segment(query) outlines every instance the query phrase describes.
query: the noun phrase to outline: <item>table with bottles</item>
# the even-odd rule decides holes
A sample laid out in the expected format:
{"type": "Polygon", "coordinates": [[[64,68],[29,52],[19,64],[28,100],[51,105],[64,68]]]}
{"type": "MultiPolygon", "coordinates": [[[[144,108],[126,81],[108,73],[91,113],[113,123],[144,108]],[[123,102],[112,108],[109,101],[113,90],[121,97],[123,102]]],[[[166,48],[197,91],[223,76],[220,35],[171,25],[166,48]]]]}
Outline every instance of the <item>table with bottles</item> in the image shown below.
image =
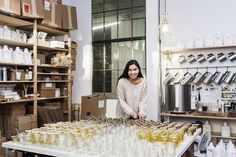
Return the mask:
{"type": "Polygon", "coordinates": [[[131,157],[135,156],[140,157],[146,156],[165,157],[181,157],[201,132],[197,125],[189,123],[178,122],[159,122],[138,120],[116,119],[111,119],[107,118],[105,119],[99,119],[86,121],[68,122],[60,122],[53,124],[47,124],[43,127],[23,132],[16,136],[12,137],[12,141],[3,143],[3,148],[29,152],[60,157],[101,157],[99,156],[107,157],[118,157],[122,156],[131,157]]]}

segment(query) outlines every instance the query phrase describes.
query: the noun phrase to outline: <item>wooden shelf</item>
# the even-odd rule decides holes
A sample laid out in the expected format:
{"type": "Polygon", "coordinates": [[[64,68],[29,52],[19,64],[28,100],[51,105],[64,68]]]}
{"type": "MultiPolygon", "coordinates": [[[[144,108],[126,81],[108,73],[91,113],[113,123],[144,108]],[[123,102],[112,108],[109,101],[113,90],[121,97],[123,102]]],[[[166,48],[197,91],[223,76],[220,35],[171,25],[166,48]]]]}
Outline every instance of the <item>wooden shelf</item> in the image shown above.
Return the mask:
{"type": "Polygon", "coordinates": [[[31,64],[18,64],[10,63],[6,63],[0,62],[0,66],[11,66],[24,67],[32,67],[35,65],[31,64]]]}
{"type": "Polygon", "coordinates": [[[222,94],[236,94],[236,91],[221,91],[222,94]]]}
{"type": "Polygon", "coordinates": [[[60,76],[68,76],[68,73],[39,73],[39,72],[36,74],[41,75],[52,75],[55,76],[53,75],[60,76]]]}
{"type": "Polygon", "coordinates": [[[230,45],[228,46],[218,46],[206,47],[192,48],[181,48],[177,49],[179,48],[173,49],[168,49],[164,50],[166,49],[161,50],[162,52],[162,53],[166,54],[177,53],[185,51],[189,51],[204,50],[214,49],[227,48],[236,48],[236,45],[230,45]]]}
{"type": "Polygon", "coordinates": [[[7,83],[34,83],[34,81],[0,81],[0,84],[7,83]]]}
{"type": "MultiPolygon", "coordinates": [[[[49,36],[57,36],[64,35],[68,34],[68,32],[58,29],[46,26],[41,25],[37,25],[37,30],[40,31],[48,33],[49,36]]],[[[33,25],[31,26],[27,26],[22,29],[29,31],[33,31],[33,25]]]]}
{"type": "Polygon", "coordinates": [[[61,51],[68,52],[68,49],[56,48],[46,47],[48,46],[37,45],[38,50],[51,51],[61,51]]]}
{"type": "Polygon", "coordinates": [[[236,98],[221,98],[221,100],[223,100],[228,101],[228,100],[232,101],[236,101],[236,98]]]}
{"type": "Polygon", "coordinates": [[[65,99],[69,97],[70,96],[61,96],[59,97],[46,98],[42,98],[40,97],[36,100],[40,101],[47,100],[60,99],[65,99]]]}
{"type": "Polygon", "coordinates": [[[5,45],[17,47],[22,47],[33,48],[33,44],[29,43],[16,41],[7,39],[0,39],[0,45],[5,45]]]}
{"type": "Polygon", "coordinates": [[[54,28],[46,27],[48,26],[38,25],[37,29],[39,30],[37,31],[42,31],[46,32],[50,35],[55,35],[53,36],[60,35],[64,35],[68,34],[68,32],[54,28]]]}
{"type": "Polygon", "coordinates": [[[41,68],[46,68],[59,69],[66,69],[70,67],[68,66],[60,66],[46,65],[39,65],[36,67],[41,68]]]}
{"type": "Polygon", "coordinates": [[[224,120],[236,120],[236,117],[220,116],[214,116],[198,115],[194,115],[194,113],[188,114],[175,114],[164,112],[163,112],[159,115],[167,117],[171,117],[186,118],[192,118],[205,119],[209,119],[224,120]]]}
{"type": "Polygon", "coordinates": [[[229,139],[233,139],[236,140],[236,134],[235,133],[231,133],[231,137],[222,137],[220,132],[212,132],[212,137],[219,138],[229,139]]]}
{"type": "Polygon", "coordinates": [[[35,100],[33,99],[21,99],[23,100],[12,101],[4,102],[0,102],[0,104],[10,104],[15,103],[28,102],[33,102],[35,100]]]}
{"type": "Polygon", "coordinates": [[[66,83],[70,81],[67,80],[51,80],[49,81],[41,80],[36,81],[39,83],[66,83]]]}
{"type": "Polygon", "coordinates": [[[5,25],[13,27],[18,27],[27,26],[31,26],[32,28],[33,24],[33,23],[23,20],[13,17],[1,14],[0,15],[0,23],[1,25],[5,25]]]}

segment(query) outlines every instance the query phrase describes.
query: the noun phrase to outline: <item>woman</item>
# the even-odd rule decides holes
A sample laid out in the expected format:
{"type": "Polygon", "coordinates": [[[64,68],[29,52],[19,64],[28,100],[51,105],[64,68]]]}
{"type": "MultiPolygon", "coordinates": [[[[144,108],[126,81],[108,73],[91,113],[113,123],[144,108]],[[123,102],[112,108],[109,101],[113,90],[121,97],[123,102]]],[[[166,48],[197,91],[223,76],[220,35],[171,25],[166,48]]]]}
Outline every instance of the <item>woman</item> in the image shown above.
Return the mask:
{"type": "Polygon", "coordinates": [[[141,72],[140,66],[136,60],[130,60],[126,65],[122,75],[118,78],[117,91],[118,100],[117,109],[117,117],[130,117],[134,119],[138,118],[143,119],[147,118],[146,117],[147,103],[147,83],[141,72]]]}

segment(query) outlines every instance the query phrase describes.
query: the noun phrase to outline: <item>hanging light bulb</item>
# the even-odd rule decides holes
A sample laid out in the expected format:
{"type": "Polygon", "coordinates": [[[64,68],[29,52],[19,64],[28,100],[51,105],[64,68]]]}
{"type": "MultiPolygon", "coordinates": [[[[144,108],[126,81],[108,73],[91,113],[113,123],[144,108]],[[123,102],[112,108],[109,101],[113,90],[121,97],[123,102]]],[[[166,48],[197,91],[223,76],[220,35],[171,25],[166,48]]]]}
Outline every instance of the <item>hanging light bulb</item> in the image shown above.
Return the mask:
{"type": "Polygon", "coordinates": [[[160,31],[162,35],[169,35],[173,33],[172,26],[171,27],[170,23],[167,11],[166,10],[166,0],[163,2],[165,2],[164,5],[164,12],[161,18],[160,25],[160,31]]]}
{"type": "Polygon", "coordinates": [[[162,18],[161,29],[162,34],[163,33],[167,33],[169,30],[169,24],[167,16],[167,13],[165,13],[162,18]]]}

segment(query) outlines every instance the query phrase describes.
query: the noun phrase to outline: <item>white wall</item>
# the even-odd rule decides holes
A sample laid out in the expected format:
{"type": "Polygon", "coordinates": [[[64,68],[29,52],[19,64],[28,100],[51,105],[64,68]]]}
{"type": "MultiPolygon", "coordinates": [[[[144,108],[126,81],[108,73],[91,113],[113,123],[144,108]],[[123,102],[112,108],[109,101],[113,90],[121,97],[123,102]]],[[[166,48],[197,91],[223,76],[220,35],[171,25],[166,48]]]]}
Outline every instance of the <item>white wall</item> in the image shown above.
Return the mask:
{"type": "Polygon", "coordinates": [[[78,43],[78,52],[77,57],[76,70],[74,74],[74,84],[72,90],[72,103],[81,103],[81,96],[86,95],[90,95],[92,92],[92,47],[91,16],[91,0],[63,0],[63,3],[77,7],[77,13],[78,29],[73,31],[71,31],[72,40],[78,43]]]}
{"type": "Polygon", "coordinates": [[[155,120],[159,119],[160,115],[160,69],[159,71],[160,65],[159,59],[160,57],[159,49],[158,26],[158,0],[146,0],[146,42],[147,50],[146,54],[147,60],[146,59],[147,65],[147,70],[148,90],[148,118],[154,120],[155,120]]]}
{"type": "Polygon", "coordinates": [[[171,0],[167,0],[167,10],[174,34],[170,36],[168,40],[167,45],[172,46],[176,46],[178,38],[180,37],[184,38],[200,36],[200,37],[205,38],[209,35],[214,35],[218,34],[222,35],[230,33],[232,34],[236,34],[236,23],[234,19],[236,12],[235,5],[236,7],[236,0],[229,0],[225,1],[221,0],[181,0],[175,1],[171,0]]]}

